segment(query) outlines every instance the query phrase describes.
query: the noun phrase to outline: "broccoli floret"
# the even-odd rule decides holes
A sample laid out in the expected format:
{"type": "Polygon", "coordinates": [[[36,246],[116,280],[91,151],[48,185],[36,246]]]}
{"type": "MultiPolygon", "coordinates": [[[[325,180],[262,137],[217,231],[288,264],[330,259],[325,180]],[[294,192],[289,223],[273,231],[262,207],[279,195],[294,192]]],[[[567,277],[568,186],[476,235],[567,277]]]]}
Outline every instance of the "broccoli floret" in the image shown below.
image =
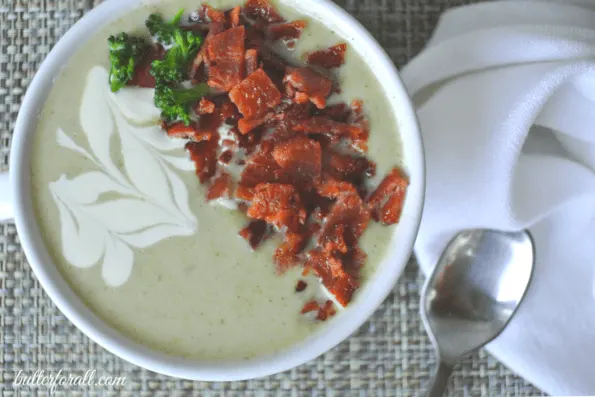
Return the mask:
{"type": "Polygon", "coordinates": [[[152,36],[163,45],[166,46],[173,44],[175,33],[180,30],[179,24],[183,15],[184,9],[181,9],[177,14],[168,21],[165,21],[161,15],[157,14],[151,14],[145,24],[152,36]]]}
{"type": "Polygon", "coordinates": [[[125,33],[121,33],[116,36],[111,36],[108,38],[109,50],[109,56],[111,64],[109,79],[112,92],[116,92],[126,85],[127,82],[133,78],[134,72],[136,66],[142,58],[148,48],[148,44],[141,38],[129,36],[125,33]]]}
{"type": "Polygon", "coordinates": [[[188,66],[191,60],[197,54],[203,39],[192,32],[184,32],[179,30],[174,33],[174,45],[169,50],[163,60],[157,60],[152,63],[151,69],[151,73],[155,78],[158,83],[165,82],[178,82],[183,80],[187,77],[188,66]]]}
{"type": "Polygon", "coordinates": [[[203,83],[188,89],[177,89],[169,87],[165,85],[157,85],[155,92],[155,104],[162,112],[161,116],[163,120],[169,122],[181,120],[187,125],[191,124],[190,113],[190,106],[208,93],[209,89],[208,85],[203,83]]]}

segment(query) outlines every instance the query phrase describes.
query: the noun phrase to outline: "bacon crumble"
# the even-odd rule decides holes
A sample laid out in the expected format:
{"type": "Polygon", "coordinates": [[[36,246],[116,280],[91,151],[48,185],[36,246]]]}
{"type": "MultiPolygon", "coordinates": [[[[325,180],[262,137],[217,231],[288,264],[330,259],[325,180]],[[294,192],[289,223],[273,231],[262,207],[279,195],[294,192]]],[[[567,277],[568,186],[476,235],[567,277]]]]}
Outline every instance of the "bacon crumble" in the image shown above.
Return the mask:
{"type": "Polygon", "coordinates": [[[331,80],[310,68],[305,67],[303,68],[291,68],[284,78],[283,81],[297,91],[302,93],[308,97],[313,104],[320,109],[324,109],[326,106],[326,99],[331,94],[332,84],[331,80]]]}
{"type": "Polygon", "coordinates": [[[259,220],[253,220],[243,229],[239,233],[240,236],[245,239],[253,250],[257,249],[260,244],[270,235],[269,230],[269,226],[265,221],[259,220]]]}
{"type": "Polygon", "coordinates": [[[281,94],[269,77],[262,69],[258,69],[231,90],[230,94],[230,98],[242,114],[246,120],[255,120],[264,116],[269,109],[278,105],[281,101],[281,94]]]}
{"type": "Polygon", "coordinates": [[[287,43],[297,40],[301,37],[303,31],[307,26],[307,21],[299,20],[286,23],[273,25],[268,25],[266,32],[266,37],[273,41],[282,40],[287,43]]]}
{"type": "Polygon", "coordinates": [[[343,43],[331,47],[325,50],[322,50],[311,53],[307,56],[307,60],[308,64],[313,65],[319,66],[328,69],[337,68],[341,66],[345,63],[345,56],[347,49],[347,45],[343,43]]]}
{"type": "Polygon", "coordinates": [[[211,185],[208,190],[206,199],[209,201],[218,199],[223,198],[229,198],[231,189],[231,176],[224,172],[219,177],[215,179],[211,185]]]}
{"type": "MultiPolygon", "coordinates": [[[[361,102],[326,104],[330,96],[340,90],[323,69],[338,68],[344,64],[347,46],[343,43],[306,55],[307,66],[293,64],[271,50],[269,42],[283,40],[290,49],[308,25],[305,21],[285,21],[268,0],[247,0],[245,5],[224,12],[205,5],[201,6],[188,29],[206,32],[206,38],[190,69],[193,84],[206,82],[212,89],[210,97],[201,99],[193,108],[197,118],[188,126],[178,122],[161,125],[169,137],[188,140],[185,146],[195,166],[198,179],[206,187],[206,201],[222,199],[234,200],[250,222],[238,233],[254,251],[269,237],[278,233],[284,238],[272,257],[279,275],[301,265],[304,274],[314,273],[339,305],[347,307],[360,284],[359,272],[368,257],[358,243],[372,220],[388,225],[399,222],[409,181],[400,169],[394,168],[370,195],[366,183],[376,172],[376,165],[366,157],[370,129],[361,102]],[[231,166],[241,166],[239,181],[232,177],[231,166]]],[[[307,302],[302,309],[303,314],[314,312],[316,320],[323,322],[337,313],[332,300],[307,302]]],[[[155,87],[142,63],[137,69],[131,84],[155,87]]],[[[146,59],[157,59],[163,56],[163,48],[156,47],[146,59]]],[[[304,291],[307,283],[300,279],[295,286],[296,293],[304,291]]]]}
{"type": "Polygon", "coordinates": [[[209,86],[228,92],[238,84],[242,79],[244,75],[245,30],[244,26],[239,26],[222,32],[211,37],[206,44],[206,60],[208,67],[208,82],[209,86]]]}
{"type": "Polygon", "coordinates": [[[247,0],[244,6],[243,10],[245,15],[254,20],[269,23],[278,23],[285,22],[284,18],[279,14],[268,0],[247,0]]]}
{"type": "Polygon", "coordinates": [[[298,292],[302,292],[307,288],[307,284],[306,282],[302,280],[298,280],[295,291],[298,292]]]}
{"type": "Polygon", "coordinates": [[[368,203],[371,209],[375,220],[380,220],[387,225],[398,223],[400,218],[406,192],[409,182],[400,169],[395,168],[384,179],[373,194],[369,198],[368,203]]]}
{"type": "Polygon", "coordinates": [[[205,114],[212,114],[215,110],[215,104],[209,100],[203,97],[199,102],[197,110],[197,113],[202,115],[205,114]]]}

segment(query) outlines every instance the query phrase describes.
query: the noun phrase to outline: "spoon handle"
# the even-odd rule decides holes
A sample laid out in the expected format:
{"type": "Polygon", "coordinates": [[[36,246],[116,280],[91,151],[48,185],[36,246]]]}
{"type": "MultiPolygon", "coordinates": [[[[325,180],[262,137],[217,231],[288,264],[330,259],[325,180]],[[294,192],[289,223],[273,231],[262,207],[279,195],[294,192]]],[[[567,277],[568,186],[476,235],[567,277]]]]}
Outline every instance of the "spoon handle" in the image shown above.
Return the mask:
{"type": "Polygon", "coordinates": [[[444,362],[440,361],[438,365],[437,369],[430,387],[427,394],[427,397],[441,397],[444,393],[448,384],[448,380],[453,370],[453,366],[444,362]]]}

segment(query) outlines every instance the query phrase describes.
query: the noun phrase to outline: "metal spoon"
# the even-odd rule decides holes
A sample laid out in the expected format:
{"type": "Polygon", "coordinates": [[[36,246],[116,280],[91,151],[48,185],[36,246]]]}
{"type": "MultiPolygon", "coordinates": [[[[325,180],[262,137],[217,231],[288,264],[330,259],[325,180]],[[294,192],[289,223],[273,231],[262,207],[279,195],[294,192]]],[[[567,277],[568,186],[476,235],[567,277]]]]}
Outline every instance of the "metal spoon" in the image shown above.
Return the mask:
{"type": "Polygon", "coordinates": [[[510,233],[486,230],[473,230],[463,232],[456,236],[448,246],[439,261],[433,273],[427,280],[422,297],[421,308],[424,325],[437,351],[439,364],[433,381],[427,395],[431,397],[438,397],[443,394],[454,365],[466,356],[482,347],[497,337],[507,325],[524,297],[531,279],[534,265],[534,244],[528,232],[510,233]]]}

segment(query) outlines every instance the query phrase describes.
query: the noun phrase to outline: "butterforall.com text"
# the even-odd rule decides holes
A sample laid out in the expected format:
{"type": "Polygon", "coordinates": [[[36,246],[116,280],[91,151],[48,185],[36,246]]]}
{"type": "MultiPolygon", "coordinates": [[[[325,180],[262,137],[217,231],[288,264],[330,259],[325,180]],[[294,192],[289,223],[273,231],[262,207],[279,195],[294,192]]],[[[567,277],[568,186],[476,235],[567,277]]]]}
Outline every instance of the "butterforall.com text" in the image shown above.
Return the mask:
{"type": "Polygon", "coordinates": [[[60,369],[57,373],[52,373],[42,370],[38,370],[33,373],[28,375],[21,370],[17,374],[12,385],[15,387],[44,388],[48,388],[52,395],[58,390],[62,390],[75,389],[85,387],[95,387],[99,388],[106,387],[123,387],[126,383],[126,377],[103,376],[99,377],[96,376],[96,370],[91,369],[86,371],[84,375],[77,375],[69,374],[60,369]]]}

